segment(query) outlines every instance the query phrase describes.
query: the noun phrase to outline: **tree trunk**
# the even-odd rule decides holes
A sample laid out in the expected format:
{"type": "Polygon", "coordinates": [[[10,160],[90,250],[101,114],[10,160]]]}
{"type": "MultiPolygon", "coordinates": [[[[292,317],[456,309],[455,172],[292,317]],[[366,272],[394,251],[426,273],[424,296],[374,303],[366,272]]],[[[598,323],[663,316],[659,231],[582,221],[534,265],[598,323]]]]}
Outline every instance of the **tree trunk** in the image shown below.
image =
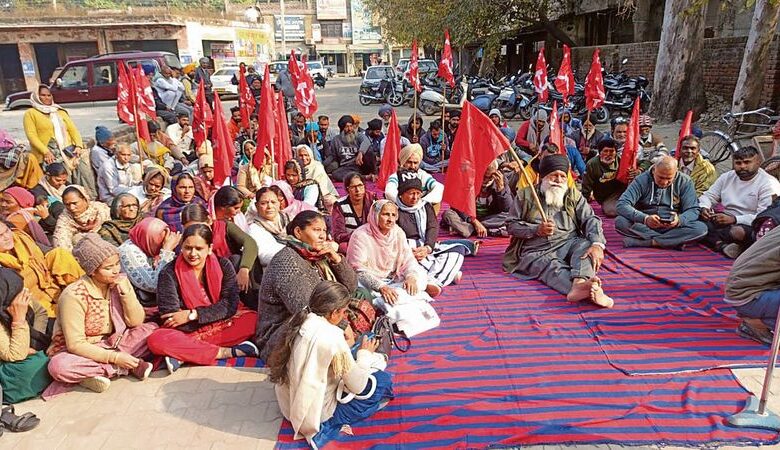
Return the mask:
{"type": "Polygon", "coordinates": [[[634,42],[643,42],[651,40],[650,33],[650,15],[652,2],[649,0],[636,0],[636,7],[633,18],[634,32],[634,42]]]}
{"type": "Polygon", "coordinates": [[[665,0],[664,19],[655,70],[650,113],[659,122],[670,122],[683,118],[688,109],[692,109],[698,114],[706,108],[702,72],[702,56],[704,29],[705,8],[696,4],[698,0],[665,0]]]}
{"type": "Polygon", "coordinates": [[[756,109],[759,105],[764,84],[769,57],[769,51],[780,16],[780,1],[762,0],[757,0],[745,49],[738,79],[733,97],[732,112],[741,112],[756,109]]]}

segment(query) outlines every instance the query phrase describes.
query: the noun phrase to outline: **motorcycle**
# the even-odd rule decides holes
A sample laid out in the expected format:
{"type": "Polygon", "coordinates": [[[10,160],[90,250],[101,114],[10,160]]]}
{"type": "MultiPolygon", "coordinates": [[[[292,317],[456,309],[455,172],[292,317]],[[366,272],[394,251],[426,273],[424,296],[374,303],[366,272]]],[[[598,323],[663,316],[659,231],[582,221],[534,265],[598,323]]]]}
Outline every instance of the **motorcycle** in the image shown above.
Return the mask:
{"type": "Polygon", "coordinates": [[[327,81],[328,80],[319,73],[315,73],[314,77],[313,78],[314,85],[319,88],[324,89],[327,81]]]}
{"type": "Polygon", "coordinates": [[[439,114],[444,107],[461,107],[466,98],[467,86],[465,79],[462,79],[447,99],[442,93],[442,89],[437,89],[426,85],[423,90],[419,95],[418,100],[418,109],[424,114],[430,116],[439,114]]]}
{"type": "Polygon", "coordinates": [[[379,81],[379,84],[367,84],[364,82],[359,89],[359,101],[362,106],[367,106],[373,103],[387,103],[395,107],[400,106],[404,100],[403,93],[398,89],[396,80],[392,78],[387,78],[379,81]]]}

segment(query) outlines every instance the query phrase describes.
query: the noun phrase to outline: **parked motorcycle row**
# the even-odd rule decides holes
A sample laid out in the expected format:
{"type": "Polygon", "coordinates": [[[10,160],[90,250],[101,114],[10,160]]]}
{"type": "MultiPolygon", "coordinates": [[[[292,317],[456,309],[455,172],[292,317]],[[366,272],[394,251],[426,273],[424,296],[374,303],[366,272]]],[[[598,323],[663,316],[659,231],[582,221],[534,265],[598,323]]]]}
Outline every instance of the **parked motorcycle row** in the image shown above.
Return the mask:
{"type": "MultiPolygon", "coordinates": [[[[456,88],[443,90],[445,83],[433,73],[420,77],[423,91],[418,94],[417,107],[422,113],[429,116],[439,114],[443,107],[458,107],[464,98],[486,114],[492,109],[498,109],[505,119],[519,118],[528,121],[536,107],[550,111],[555,100],[559,106],[569,109],[576,116],[584,117],[587,113],[585,104],[584,79],[575,81],[575,95],[569,96],[564,106],[562,95],[553,87],[556,74],[551,68],[548,74],[549,86],[548,101],[540,105],[533,84],[533,74],[530,67],[528,72],[521,72],[498,80],[464,75],[456,77],[456,88]]],[[[652,98],[647,89],[649,82],[645,76],[628,77],[625,70],[617,72],[603,74],[606,98],[603,106],[589,113],[592,122],[600,124],[607,123],[612,116],[630,116],[635,100],[639,98],[641,111],[646,112],[652,98]]],[[[409,83],[399,75],[387,71],[387,77],[373,83],[365,79],[359,90],[359,101],[364,106],[374,103],[388,103],[395,108],[404,104],[414,107],[414,92],[409,83]]],[[[624,59],[621,66],[629,60],[624,59]]]]}

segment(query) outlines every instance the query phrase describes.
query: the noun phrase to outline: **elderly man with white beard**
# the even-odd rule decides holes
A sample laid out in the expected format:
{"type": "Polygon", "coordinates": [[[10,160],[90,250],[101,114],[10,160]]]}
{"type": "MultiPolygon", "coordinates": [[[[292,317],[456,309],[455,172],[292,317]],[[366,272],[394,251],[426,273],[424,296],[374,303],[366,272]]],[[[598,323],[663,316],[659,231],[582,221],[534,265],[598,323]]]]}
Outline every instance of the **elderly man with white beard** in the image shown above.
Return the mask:
{"type": "Polygon", "coordinates": [[[594,213],[587,201],[578,190],[567,186],[567,177],[570,169],[568,157],[556,153],[541,160],[539,173],[541,181],[540,186],[530,186],[518,191],[517,197],[510,211],[506,229],[512,238],[504,256],[503,265],[505,271],[518,274],[522,278],[538,280],[567,297],[570,302],[588,300],[602,307],[611,308],[614,302],[602,289],[602,282],[596,275],[603,259],[606,241],[603,233],[601,221],[594,213]],[[547,220],[545,221],[534,199],[534,188],[540,198],[547,220]]]}
{"type": "Polygon", "coordinates": [[[339,118],[338,125],[340,131],[339,135],[333,138],[329,146],[329,154],[324,157],[323,164],[330,175],[339,181],[352,172],[356,172],[367,175],[376,173],[377,160],[375,153],[370,151],[371,141],[364,133],[357,131],[354,120],[351,116],[346,115],[339,118]]]}

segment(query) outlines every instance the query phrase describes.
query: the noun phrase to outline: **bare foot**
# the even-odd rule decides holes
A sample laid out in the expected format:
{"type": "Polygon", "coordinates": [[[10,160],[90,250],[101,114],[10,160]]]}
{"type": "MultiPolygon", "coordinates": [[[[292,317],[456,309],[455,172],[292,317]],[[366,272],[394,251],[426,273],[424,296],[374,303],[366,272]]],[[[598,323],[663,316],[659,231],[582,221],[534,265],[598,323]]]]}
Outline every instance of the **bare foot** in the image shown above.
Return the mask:
{"type": "Polygon", "coordinates": [[[567,300],[570,302],[577,302],[591,298],[591,291],[592,281],[579,278],[573,282],[571,291],[567,295],[567,300]]]}
{"type": "Polygon", "coordinates": [[[442,291],[442,288],[436,285],[430,284],[428,284],[425,290],[431,298],[438,296],[442,291]]]}
{"type": "Polygon", "coordinates": [[[614,304],[614,300],[610,297],[605,294],[601,286],[601,281],[598,277],[594,277],[590,280],[592,281],[590,296],[591,301],[597,305],[606,308],[612,308],[614,304]]]}
{"type": "Polygon", "coordinates": [[[482,240],[475,240],[474,243],[474,250],[472,254],[472,256],[477,256],[479,249],[483,242],[482,240]]]}

